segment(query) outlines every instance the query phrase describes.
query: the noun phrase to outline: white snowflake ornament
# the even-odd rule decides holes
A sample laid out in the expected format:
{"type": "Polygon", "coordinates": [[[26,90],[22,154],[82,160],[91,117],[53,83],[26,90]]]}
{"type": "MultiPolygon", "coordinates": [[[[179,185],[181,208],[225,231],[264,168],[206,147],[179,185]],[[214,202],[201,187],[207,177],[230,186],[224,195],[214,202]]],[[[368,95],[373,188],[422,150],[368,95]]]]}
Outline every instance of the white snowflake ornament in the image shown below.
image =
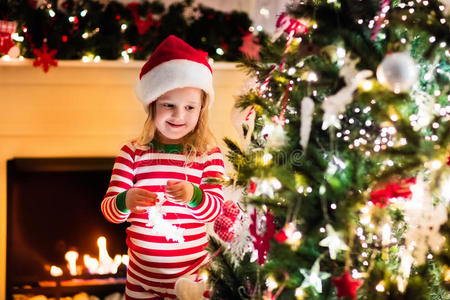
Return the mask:
{"type": "Polygon", "coordinates": [[[329,249],[330,258],[334,260],[335,260],[339,251],[345,251],[349,249],[347,245],[343,242],[340,236],[329,223],[326,226],[326,230],[328,234],[328,236],[324,239],[319,242],[319,245],[323,247],[328,247],[329,249]]]}
{"type": "Polygon", "coordinates": [[[312,270],[304,269],[300,269],[301,274],[305,277],[300,287],[301,288],[313,287],[318,293],[322,293],[322,280],[324,280],[330,277],[330,274],[325,272],[320,272],[320,259],[317,259],[314,263],[311,269],[312,270]]]}

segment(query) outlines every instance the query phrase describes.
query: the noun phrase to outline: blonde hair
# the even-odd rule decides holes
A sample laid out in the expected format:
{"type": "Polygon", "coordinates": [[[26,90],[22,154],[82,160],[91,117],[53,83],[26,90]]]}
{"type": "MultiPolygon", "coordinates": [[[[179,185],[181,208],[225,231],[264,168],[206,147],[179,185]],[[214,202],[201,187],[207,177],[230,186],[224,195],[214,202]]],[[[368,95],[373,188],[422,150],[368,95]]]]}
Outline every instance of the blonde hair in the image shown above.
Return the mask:
{"type": "MultiPolygon", "coordinates": [[[[189,161],[192,161],[198,155],[203,155],[217,147],[217,142],[209,127],[209,103],[210,101],[208,96],[202,89],[202,105],[197,124],[193,131],[192,131],[182,138],[183,152],[187,154],[189,161]]],[[[149,112],[142,131],[140,135],[133,141],[139,145],[147,145],[155,138],[156,128],[154,121],[155,111],[155,100],[150,105],[149,112]]]]}

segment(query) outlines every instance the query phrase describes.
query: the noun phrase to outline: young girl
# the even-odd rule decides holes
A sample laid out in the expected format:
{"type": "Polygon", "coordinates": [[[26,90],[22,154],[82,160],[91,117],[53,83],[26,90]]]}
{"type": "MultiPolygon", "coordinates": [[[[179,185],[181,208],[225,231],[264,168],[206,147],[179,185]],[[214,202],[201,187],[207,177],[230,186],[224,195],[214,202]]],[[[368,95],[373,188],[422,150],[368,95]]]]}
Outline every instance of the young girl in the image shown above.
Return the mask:
{"type": "Polygon", "coordinates": [[[171,36],[162,42],[142,68],[136,88],[137,97],[143,104],[148,116],[141,134],[137,139],[124,145],[116,159],[109,187],[101,205],[102,212],[108,221],[115,223],[127,221],[131,223],[127,230],[127,242],[130,260],[127,272],[126,299],[175,299],[174,286],[179,277],[195,277],[198,269],[206,259],[207,253],[204,249],[208,242],[205,224],[213,221],[220,213],[223,201],[222,185],[209,182],[210,177],[220,178],[224,173],[224,167],[222,155],[208,126],[208,110],[213,100],[212,73],[211,68],[203,55],[178,38],[171,36]]]}

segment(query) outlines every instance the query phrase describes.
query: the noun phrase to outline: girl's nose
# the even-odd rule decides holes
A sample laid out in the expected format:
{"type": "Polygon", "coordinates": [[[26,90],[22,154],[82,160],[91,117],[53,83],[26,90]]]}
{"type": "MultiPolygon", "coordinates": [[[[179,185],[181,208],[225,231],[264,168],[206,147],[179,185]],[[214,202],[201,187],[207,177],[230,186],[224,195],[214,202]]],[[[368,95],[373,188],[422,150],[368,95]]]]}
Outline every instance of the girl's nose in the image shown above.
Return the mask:
{"type": "Polygon", "coordinates": [[[172,116],[176,118],[180,118],[183,117],[183,112],[182,108],[178,107],[176,107],[172,112],[172,116]]]}

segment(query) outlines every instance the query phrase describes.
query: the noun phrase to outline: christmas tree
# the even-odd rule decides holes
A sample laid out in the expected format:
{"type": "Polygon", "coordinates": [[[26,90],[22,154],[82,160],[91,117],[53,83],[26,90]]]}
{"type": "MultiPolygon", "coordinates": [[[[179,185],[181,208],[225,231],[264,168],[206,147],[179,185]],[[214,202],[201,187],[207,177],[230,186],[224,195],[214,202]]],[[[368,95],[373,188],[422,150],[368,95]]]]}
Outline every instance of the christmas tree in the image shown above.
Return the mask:
{"type": "Polygon", "coordinates": [[[208,268],[211,299],[436,299],[449,299],[450,268],[448,209],[450,200],[450,100],[449,92],[450,64],[449,6],[434,0],[399,1],[304,0],[294,1],[278,19],[277,30],[271,41],[263,42],[260,52],[260,60],[249,59],[242,63],[254,80],[248,91],[237,99],[235,121],[240,133],[240,141],[225,140],[229,149],[228,157],[235,170],[225,181],[234,193],[225,202],[223,214],[215,221],[214,228],[219,238],[211,238],[210,249],[215,256],[208,268]]]}

